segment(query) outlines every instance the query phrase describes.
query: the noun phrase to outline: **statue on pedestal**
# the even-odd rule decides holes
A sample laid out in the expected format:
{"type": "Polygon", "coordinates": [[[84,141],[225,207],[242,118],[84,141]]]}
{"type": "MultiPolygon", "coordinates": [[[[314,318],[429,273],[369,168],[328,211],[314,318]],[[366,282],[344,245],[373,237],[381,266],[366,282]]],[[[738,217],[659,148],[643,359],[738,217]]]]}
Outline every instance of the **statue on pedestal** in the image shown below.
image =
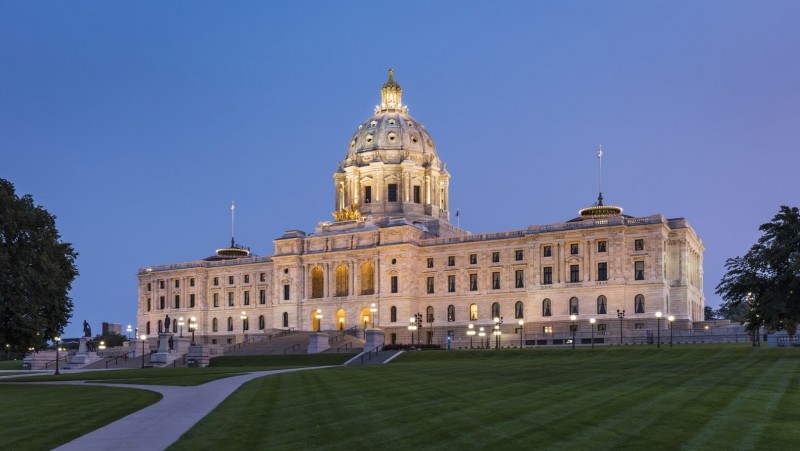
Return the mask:
{"type": "Polygon", "coordinates": [[[87,321],[85,319],[83,322],[83,327],[84,337],[91,337],[91,328],[87,321]]]}
{"type": "Polygon", "coordinates": [[[171,320],[168,314],[166,317],[164,323],[164,328],[163,332],[165,333],[169,333],[170,330],[171,320]]]}

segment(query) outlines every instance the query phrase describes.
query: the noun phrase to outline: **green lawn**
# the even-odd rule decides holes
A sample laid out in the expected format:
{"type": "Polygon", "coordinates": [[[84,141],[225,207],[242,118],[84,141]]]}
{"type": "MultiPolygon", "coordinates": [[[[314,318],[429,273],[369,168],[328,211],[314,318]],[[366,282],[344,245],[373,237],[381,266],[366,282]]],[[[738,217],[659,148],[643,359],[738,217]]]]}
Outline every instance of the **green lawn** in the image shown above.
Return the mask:
{"type": "Polygon", "coordinates": [[[30,385],[0,384],[0,423],[3,431],[0,435],[0,449],[12,450],[41,449],[50,449],[63,444],[147,406],[161,399],[161,394],[148,391],[120,388],[76,386],[30,385]]]}
{"type": "Polygon", "coordinates": [[[338,353],[324,353],[322,354],[271,355],[263,356],[227,356],[217,357],[211,360],[211,367],[217,368],[222,367],[257,367],[260,369],[271,369],[320,366],[336,365],[340,365],[356,355],[355,353],[340,354],[338,353]]]}
{"type": "Polygon", "coordinates": [[[244,372],[253,372],[255,368],[209,368],[155,368],[84,372],[78,373],[66,373],[56,376],[51,373],[45,375],[0,379],[0,385],[4,382],[34,382],[57,381],[71,381],[82,380],[126,384],[167,385],[189,386],[198,385],[218,379],[238,375],[244,372]]]}
{"type": "Polygon", "coordinates": [[[652,346],[602,348],[459,351],[434,351],[407,353],[388,365],[337,368],[270,376],[247,383],[178,441],[171,449],[317,449],[492,449],[785,449],[800,440],[800,353],[798,349],[750,348],[746,345],[716,345],[656,349],[652,346]]]}
{"type": "Polygon", "coordinates": [[[22,368],[22,361],[20,360],[3,360],[5,361],[0,361],[0,370],[21,370],[22,368]]]}

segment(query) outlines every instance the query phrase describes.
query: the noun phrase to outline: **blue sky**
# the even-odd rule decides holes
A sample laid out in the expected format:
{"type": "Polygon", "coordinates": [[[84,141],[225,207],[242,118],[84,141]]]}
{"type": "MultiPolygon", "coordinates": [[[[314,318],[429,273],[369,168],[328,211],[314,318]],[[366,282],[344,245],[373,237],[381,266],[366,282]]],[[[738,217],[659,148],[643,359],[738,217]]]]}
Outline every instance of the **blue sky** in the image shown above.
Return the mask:
{"type": "Polygon", "coordinates": [[[366,2],[4,2],[0,8],[0,175],[55,215],[64,240],[75,244],[81,274],[71,290],[76,312],[64,336],[77,336],[84,318],[99,332],[101,322],[135,323],[137,268],[205,258],[230,240],[229,202],[237,201],[236,239],[260,255],[271,255],[274,240],[289,228],[311,231],[333,211],[333,174],[357,125],[371,115],[389,67],[393,67],[412,116],[427,126],[451,175],[451,208],[461,210],[461,226],[475,233],[502,231],[567,220],[597,198],[597,144],[604,146],[603,191],[606,203],[622,206],[627,214],[686,217],[705,243],[705,290],[707,305],[719,304],[714,289],[724,271],[724,259],[744,253],[759,235],[758,226],[772,218],[781,204],[800,205],[800,151],[800,1],[778,1],[366,2]]]}

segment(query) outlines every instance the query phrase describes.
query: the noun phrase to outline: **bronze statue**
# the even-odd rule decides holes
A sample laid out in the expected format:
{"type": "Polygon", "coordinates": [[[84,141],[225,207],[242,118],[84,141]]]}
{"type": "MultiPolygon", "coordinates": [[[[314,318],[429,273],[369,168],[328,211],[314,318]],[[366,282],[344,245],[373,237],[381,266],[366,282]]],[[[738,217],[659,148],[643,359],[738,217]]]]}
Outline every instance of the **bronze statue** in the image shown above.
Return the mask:
{"type": "Polygon", "coordinates": [[[169,333],[170,329],[171,320],[168,314],[166,317],[164,323],[164,333],[169,333]]]}
{"type": "Polygon", "coordinates": [[[86,320],[84,320],[83,323],[83,327],[84,337],[91,337],[91,328],[86,320]]]}

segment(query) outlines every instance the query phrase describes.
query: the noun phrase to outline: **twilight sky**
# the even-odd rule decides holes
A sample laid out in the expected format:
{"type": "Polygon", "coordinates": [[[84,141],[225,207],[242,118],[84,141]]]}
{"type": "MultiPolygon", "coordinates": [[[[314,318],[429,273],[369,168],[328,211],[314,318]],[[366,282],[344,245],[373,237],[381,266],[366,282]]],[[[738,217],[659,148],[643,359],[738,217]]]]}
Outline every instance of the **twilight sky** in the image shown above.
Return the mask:
{"type": "Polygon", "coordinates": [[[451,209],[461,211],[461,227],[476,233],[505,231],[568,220],[597,199],[597,144],[603,144],[603,192],[606,203],[624,207],[626,214],[686,217],[705,243],[705,302],[715,308],[720,301],[713,291],[724,272],[724,259],[742,254],[759,238],[758,226],[772,218],[781,204],[800,205],[800,1],[669,1],[470,2],[464,1],[346,2],[56,1],[0,3],[0,175],[55,215],[63,238],[77,248],[80,276],[73,285],[74,316],[64,335],[78,336],[85,318],[98,333],[102,321],[135,324],[138,268],[205,258],[230,241],[230,201],[236,200],[236,239],[259,255],[272,255],[274,239],[288,229],[313,230],[334,208],[333,174],[357,125],[371,115],[391,66],[412,115],[427,127],[451,176],[451,209]]]}

